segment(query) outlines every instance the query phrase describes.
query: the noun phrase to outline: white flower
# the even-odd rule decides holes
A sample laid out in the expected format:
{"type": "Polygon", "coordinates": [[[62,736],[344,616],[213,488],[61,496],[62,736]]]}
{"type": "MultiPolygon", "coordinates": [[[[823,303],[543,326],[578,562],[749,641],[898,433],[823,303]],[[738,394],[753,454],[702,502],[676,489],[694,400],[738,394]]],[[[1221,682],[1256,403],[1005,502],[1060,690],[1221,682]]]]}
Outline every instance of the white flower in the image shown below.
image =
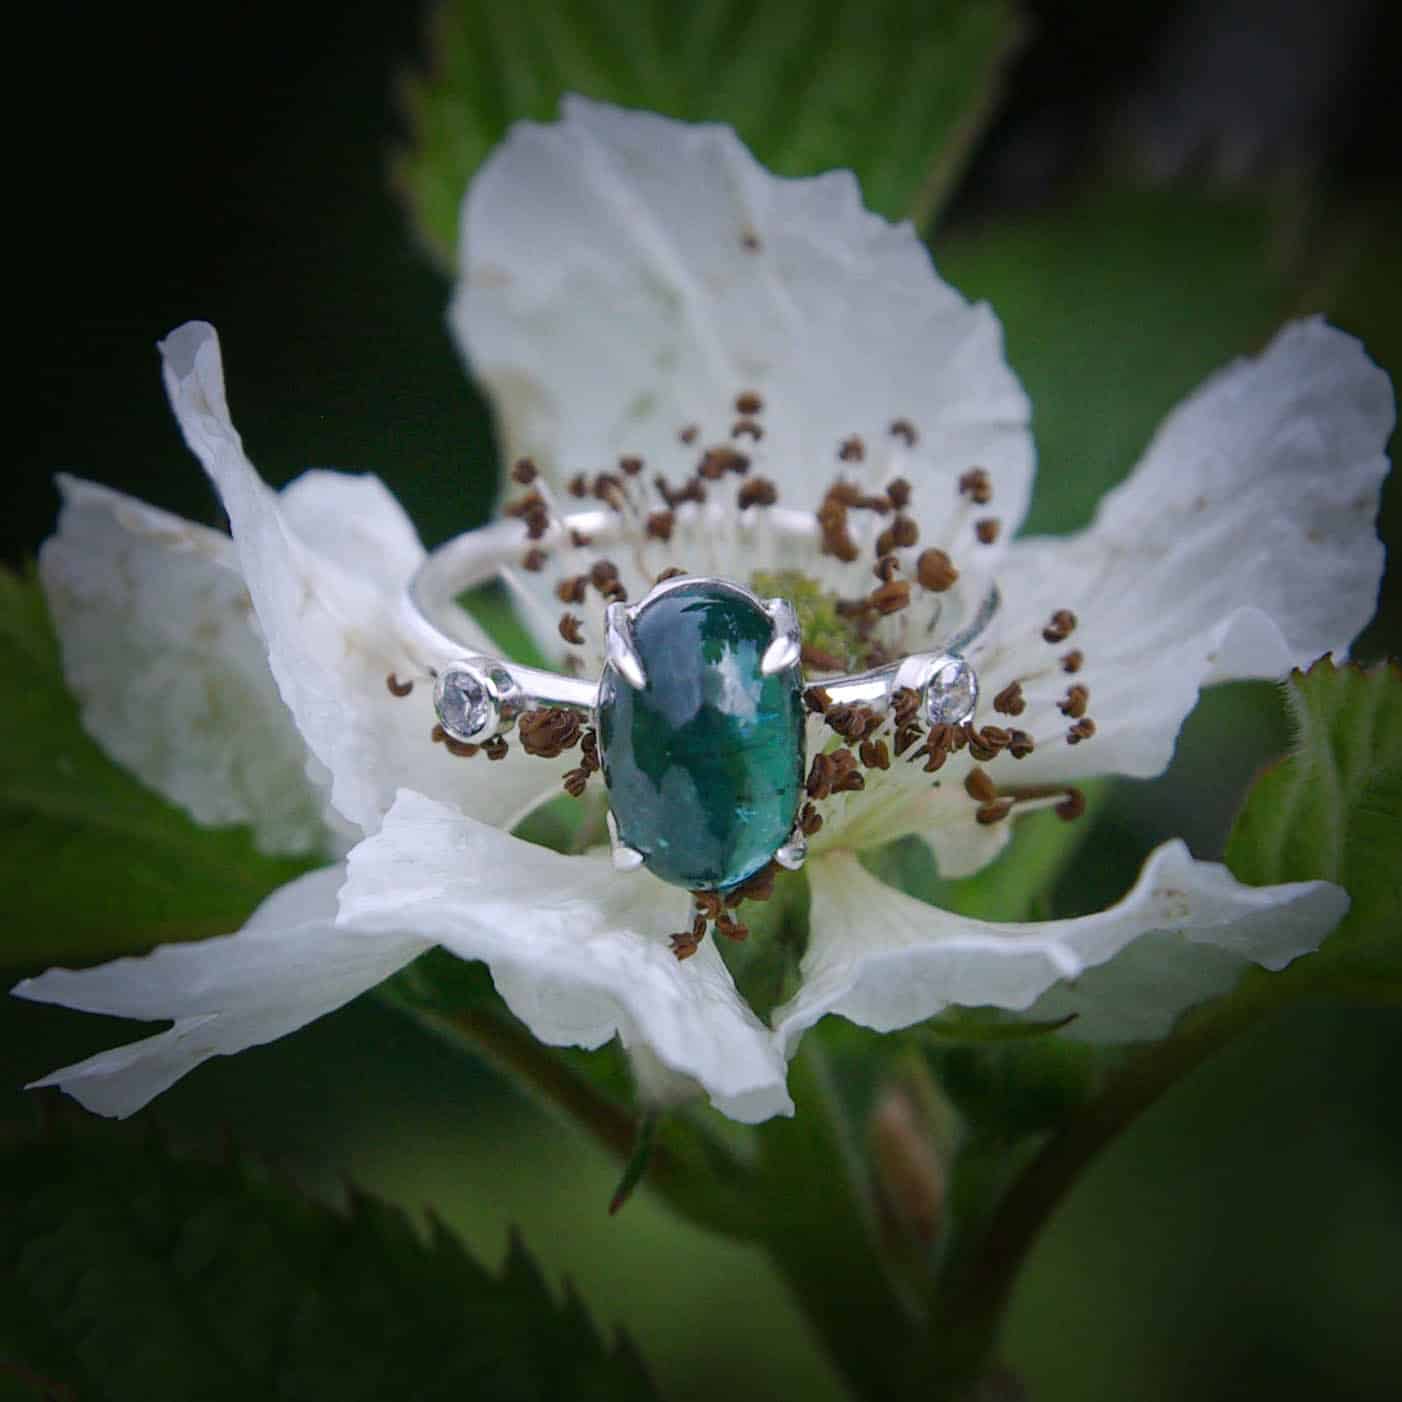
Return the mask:
{"type": "MultiPolygon", "coordinates": [[[[433,944],[488,963],[505,1002],[544,1042],[596,1046],[616,1035],[637,1051],[645,1090],[697,1083],[727,1114],[750,1121],[789,1111],[784,1065],[801,1033],[829,1011],[882,1031],[907,1026],[956,1003],[1079,1016],[1063,1035],[1125,1040],[1161,1034],[1189,1004],[1228,987],[1248,961],[1276,969],[1319,943],[1347,907],[1343,892],[1322,882],[1252,890],[1169,842],[1118,906],[1090,918],[1004,927],[952,916],[881,885],[854,854],[907,833],[928,841],[944,875],[966,875],[996,855],[1019,811],[1076,801],[1068,786],[1083,775],[1159,773],[1202,685],[1235,677],[1273,677],[1347,643],[1371,616],[1383,559],[1373,526],[1392,418],[1390,386],[1353,340],[1314,320],[1288,327],[1260,357],[1224,369],[1168,418],[1139,466],[1078,536],[1017,541],[1033,472],[1027,401],[1004,361],[996,319],[939,281],[914,233],[865,213],[849,174],[782,182],[758,168],[731,133],[571,101],[558,125],[520,124],[475,180],[465,207],[463,273],[452,320],[475,371],[494,397],[508,456],[534,460],[541,518],[566,510],[572,478],[627,518],[627,542],[600,577],[636,599],[669,566],[749,581],[777,572],[819,607],[851,661],[923,648],[956,626],[995,579],[1005,602],[971,655],[983,683],[973,738],[877,731],[862,758],[815,777],[809,935],[798,994],[765,1026],[738,995],[712,933],[681,961],[670,938],[692,927],[691,897],[641,872],[620,876],[601,855],[563,856],[510,835],[579,760],[533,758],[514,737],[504,760],[458,758],[433,742],[429,687],[395,698],[385,678],[412,670],[397,605],[423,550],[401,511],[376,480],[310,472],[279,494],[260,482],[230,421],[213,330],[190,324],[164,343],[166,385],[186,438],[221,492],[233,542],[90,484],[67,482],[61,527],[41,559],[69,676],[91,733],[142,778],[206,822],[251,821],[268,849],[350,855],[272,896],[240,933],[79,972],[53,970],[16,988],[23,997],[176,1023],[171,1030],[48,1077],[101,1113],[129,1114],[202,1059],[280,1036],[365,990],[433,944]],[[888,614],[836,617],[832,601],[871,595],[878,554],[893,556],[911,597],[888,614]],[[768,500],[824,517],[811,546],[769,527],[768,500]]],[[[599,556],[588,544],[529,557],[521,522],[522,566],[508,578],[543,650],[599,668],[604,593],[584,579],[599,556]],[[581,621],[583,645],[569,649],[557,629],[564,597],[581,621]]],[[[809,754],[849,749],[828,720],[812,717],[809,754]]]]}

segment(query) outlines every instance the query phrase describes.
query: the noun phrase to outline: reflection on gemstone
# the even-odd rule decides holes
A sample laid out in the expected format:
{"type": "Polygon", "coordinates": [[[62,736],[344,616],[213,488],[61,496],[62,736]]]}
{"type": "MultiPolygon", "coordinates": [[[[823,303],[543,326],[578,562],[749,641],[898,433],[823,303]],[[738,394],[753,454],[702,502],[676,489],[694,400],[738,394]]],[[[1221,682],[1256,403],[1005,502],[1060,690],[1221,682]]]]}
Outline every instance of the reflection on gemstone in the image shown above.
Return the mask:
{"type": "Polygon", "coordinates": [[[633,688],[611,664],[604,670],[598,709],[601,760],[621,841],[642,853],[649,869],[661,879],[692,889],[723,889],[743,881],[768,862],[790,834],[798,806],[804,769],[801,675],[797,664],[769,678],[761,674],[761,660],[772,636],[772,623],[757,599],[736,585],[697,582],[674,586],[644,602],[632,624],[633,641],[648,681],[643,688],[633,688]]]}
{"type": "Polygon", "coordinates": [[[960,724],[973,714],[978,692],[976,677],[972,668],[961,659],[955,658],[939,668],[930,679],[926,688],[925,709],[928,724],[960,724]]]}

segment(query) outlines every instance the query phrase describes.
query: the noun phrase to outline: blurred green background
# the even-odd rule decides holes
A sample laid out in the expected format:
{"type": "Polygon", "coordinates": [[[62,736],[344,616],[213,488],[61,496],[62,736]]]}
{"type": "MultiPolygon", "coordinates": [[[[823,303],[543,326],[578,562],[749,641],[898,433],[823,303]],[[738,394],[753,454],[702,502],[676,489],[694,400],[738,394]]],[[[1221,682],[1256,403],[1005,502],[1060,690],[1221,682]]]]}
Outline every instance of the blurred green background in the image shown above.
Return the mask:
{"type": "MultiPolygon", "coordinates": [[[[423,57],[422,17],[412,6],[308,4],[202,13],[196,31],[181,10],[99,13],[62,5],[20,35],[28,74],[11,185],[19,382],[3,524],[5,558],[20,562],[52,527],[54,471],[85,474],[199,520],[217,520],[212,495],[179,439],[160,392],[154,341],[192,316],[214,321],[223,337],[231,403],[254,461],[277,483],[312,465],[378,471],[434,542],[484,517],[496,489],[488,424],[444,329],[445,284],[412,239],[387,177],[403,129],[394,95],[400,74],[423,57]]],[[[1155,419],[1214,365],[1257,346],[1284,315],[1323,307],[1402,373],[1401,184],[1390,137],[1400,25],[1388,5],[1240,3],[1040,6],[1008,83],[1005,112],[980,143],[934,246],[942,270],[968,294],[993,299],[1034,402],[1045,483],[1032,517],[1039,529],[1068,529],[1133,461],[1155,419]]],[[[1382,1011],[1303,1010],[1281,1018],[1223,1054],[1149,1113],[1078,1186],[1035,1253],[1015,1300],[1007,1353],[1037,1399],[1392,1399],[1402,1372],[1402,1096],[1402,1018],[1382,1011]]],[[[516,1221],[555,1279],[570,1274],[601,1320],[626,1322],[671,1398],[838,1396],[803,1325],[762,1258],[678,1225],[643,1195],[615,1220],[603,1214],[615,1170],[588,1142],[547,1124],[484,1070],[423,1037],[387,1008],[365,1000],[286,1042],[204,1067],[156,1105],[153,1117],[196,1145],[214,1146],[225,1131],[329,1193],[347,1178],[415,1207],[430,1203],[491,1261],[516,1221]]],[[[1190,721],[1172,770],[1161,781],[1123,786],[1057,896],[1061,908],[1087,908],[1122,891],[1149,845],[1182,832],[1200,857],[1217,856],[1241,789],[1288,736],[1272,689],[1240,686],[1211,697],[1190,721]]],[[[0,1134],[28,1134],[34,1107],[16,1086],[114,1041],[116,1023],[8,1001],[0,1006],[0,1134]]],[[[1362,656],[1402,650],[1396,570],[1362,656]]],[[[1401,494],[1394,483],[1384,517],[1395,541],[1401,494]]]]}

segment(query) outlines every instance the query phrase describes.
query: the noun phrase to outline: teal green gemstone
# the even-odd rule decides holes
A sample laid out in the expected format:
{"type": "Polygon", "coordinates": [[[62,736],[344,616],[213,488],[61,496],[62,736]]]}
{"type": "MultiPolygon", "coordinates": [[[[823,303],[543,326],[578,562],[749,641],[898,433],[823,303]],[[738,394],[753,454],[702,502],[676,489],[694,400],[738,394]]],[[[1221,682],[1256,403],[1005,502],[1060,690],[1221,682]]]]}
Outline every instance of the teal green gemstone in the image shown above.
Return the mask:
{"type": "Polygon", "coordinates": [[[804,771],[804,713],[799,666],[765,678],[760,662],[773,634],[769,617],[750,596],[719,584],[698,582],[675,587],[645,605],[633,622],[633,640],[648,683],[636,690],[611,665],[604,670],[598,709],[601,762],[620,841],[642,853],[647,867],[661,879],[691,889],[722,889],[738,884],[764,866],[790,835],[798,806],[804,771]]]}

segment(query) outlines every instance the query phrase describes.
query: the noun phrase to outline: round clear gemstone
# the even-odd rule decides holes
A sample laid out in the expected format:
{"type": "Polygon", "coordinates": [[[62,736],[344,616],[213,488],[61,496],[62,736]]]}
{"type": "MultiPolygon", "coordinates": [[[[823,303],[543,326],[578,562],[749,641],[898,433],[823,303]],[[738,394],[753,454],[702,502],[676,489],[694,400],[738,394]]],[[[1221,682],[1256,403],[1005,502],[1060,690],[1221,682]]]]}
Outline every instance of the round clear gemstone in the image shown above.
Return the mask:
{"type": "Polygon", "coordinates": [[[487,688],[479,678],[464,669],[444,672],[439,678],[435,693],[435,706],[440,721],[446,730],[456,738],[470,740],[478,737],[491,720],[493,707],[487,688]]]}
{"type": "Polygon", "coordinates": [[[945,663],[930,677],[925,689],[925,711],[928,724],[961,724],[973,714],[978,694],[977,680],[973,670],[964,660],[955,658],[945,663]]]}

